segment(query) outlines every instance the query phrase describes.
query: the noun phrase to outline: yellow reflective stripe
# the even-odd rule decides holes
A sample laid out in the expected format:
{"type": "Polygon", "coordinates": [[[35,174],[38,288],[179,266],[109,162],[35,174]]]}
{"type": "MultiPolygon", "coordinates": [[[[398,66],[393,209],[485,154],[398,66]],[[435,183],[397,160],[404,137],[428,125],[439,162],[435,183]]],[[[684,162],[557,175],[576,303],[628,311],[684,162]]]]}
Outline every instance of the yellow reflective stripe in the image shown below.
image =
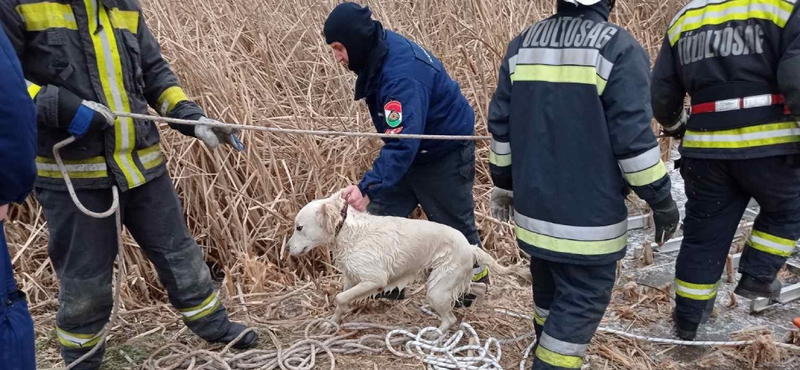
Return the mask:
{"type": "Polygon", "coordinates": [[[540,316],[540,314],[539,313],[535,311],[534,314],[534,319],[537,325],[544,326],[546,321],[546,316],[544,317],[540,316]]]}
{"type": "Polygon", "coordinates": [[[137,153],[139,159],[142,164],[144,168],[148,170],[156,167],[162,163],[164,159],[162,153],[160,149],[160,145],[156,145],[151,147],[143,149],[137,153]]]}
{"type": "Polygon", "coordinates": [[[512,165],[512,158],[511,154],[504,155],[500,155],[490,151],[489,160],[490,163],[499,167],[506,167],[512,165]]]}
{"type": "MultiPolygon", "coordinates": [[[[123,85],[123,75],[117,41],[107,14],[103,9],[103,5],[94,0],[84,0],[88,14],[99,14],[100,21],[104,29],[96,33],[98,26],[96,22],[97,17],[89,17],[89,31],[93,44],[102,87],[108,106],[112,111],[131,112],[127,94],[123,85]],[[95,9],[99,4],[101,8],[99,12],[95,9]]],[[[135,130],[133,120],[127,117],[117,117],[114,127],[115,135],[114,160],[123,172],[129,189],[144,184],[145,178],[136,166],[132,156],[133,148],[135,144],[135,130]]]]}
{"type": "Polygon", "coordinates": [[[708,300],[716,296],[719,283],[711,284],[699,284],[689,283],[676,278],[675,281],[675,291],[678,296],[695,300],[708,300]]]}
{"type": "MultiPolygon", "coordinates": [[[[77,160],[61,160],[66,165],[92,164],[105,164],[105,158],[101,156],[93,157],[85,159],[77,160]]],[[[36,156],[36,163],[53,164],[58,164],[54,159],[44,157],[36,156]]]]}
{"type": "Polygon", "coordinates": [[[473,275],[472,280],[474,282],[475,282],[487,276],[489,272],[489,271],[488,267],[484,267],[484,269],[480,272],[477,274],[473,275]]]}
{"type": "Polygon", "coordinates": [[[134,34],[137,34],[138,30],[139,20],[139,11],[133,11],[121,10],[117,8],[113,8],[110,12],[113,24],[115,28],[120,29],[125,29],[129,31],[134,34]]]}
{"type": "Polygon", "coordinates": [[[782,257],[790,257],[795,249],[795,242],[790,240],[771,235],[760,231],[754,230],[749,239],[748,244],[755,249],[766,253],[782,257]]]}
{"type": "Polygon", "coordinates": [[[793,10],[793,5],[780,0],[739,0],[709,5],[702,8],[687,11],[668,29],[668,36],[673,47],[680,38],[682,33],[698,29],[704,26],[721,24],[727,22],[736,20],[759,19],[770,21],[782,28],[786,25],[793,10]]]}
{"type": "Polygon", "coordinates": [[[550,350],[541,345],[538,345],[536,351],[536,357],[539,359],[552,366],[573,369],[580,369],[582,366],[582,358],[575,356],[568,356],[557,353],[550,350]]]}
{"type": "Polygon", "coordinates": [[[27,80],[25,80],[27,86],[27,90],[29,95],[34,100],[36,96],[40,91],[42,87],[27,80]]]}
{"type": "Polygon", "coordinates": [[[220,306],[220,302],[217,297],[215,293],[212,293],[204,302],[197,306],[189,308],[179,310],[184,317],[189,321],[197,320],[206,316],[213,312],[220,306]]]}
{"type": "Polygon", "coordinates": [[[70,333],[63,330],[57,327],[57,335],[61,344],[67,347],[74,348],[84,348],[96,346],[101,338],[100,333],[94,334],[80,334],[70,333]]]}
{"type": "Polygon", "coordinates": [[[164,116],[168,114],[176,105],[182,101],[188,100],[188,98],[183,90],[178,86],[172,86],[164,91],[160,96],[157,101],[156,107],[161,115],[164,116]]]}
{"type": "Polygon", "coordinates": [[[596,67],[582,66],[562,66],[540,65],[517,65],[515,71],[511,76],[512,83],[516,81],[536,81],[558,83],[568,83],[587,84],[596,86],[599,95],[602,95],[607,83],[607,81],[598,75],[596,67]]]}
{"type": "Polygon", "coordinates": [[[71,8],[69,4],[61,4],[50,2],[40,2],[42,3],[24,4],[15,7],[25,24],[26,31],[43,31],[52,28],[65,28],[73,30],[77,30],[77,24],[71,8]]]}
{"type": "Polygon", "coordinates": [[[732,149],[800,142],[800,129],[796,122],[780,122],[737,129],[716,131],[708,132],[687,130],[683,140],[683,146],[686,148],[721,148],[732,149]]]}
{"type": "Polygon", "coordinates": [[[583,255],[602,255],[617,252],[625,248],[627,244],[627,232],[619,237],[613,239],[600,241],[582,241],[563,239],[540,234],[527,230],[516,224],[515,228],[517,238],[522,241],[530,245],[540,248],[556,252],[583,255]]]}
{"type": "MultiPolygon", "coordinates": [[[[70,178],[77,179],[104,178],[108,176],[106,163],[104,157],[94,157],[81,160],[63,160],[65,168],[70,178]]],[[[63,176],[58,167],[57,162],[53,159],[36,156],[37,173],[39,177],[52,178],[56,178],[61,179],[63,176]]]]}
{"type": "Polygon", "coordinates": [[[667,175],[665,164],[659,158],[659,162],[654,166],[649,168],[642,171],[630,173],[623,173],[628,182],[632,186],[642,186],[647,185],[659,180],[667,175]]]}

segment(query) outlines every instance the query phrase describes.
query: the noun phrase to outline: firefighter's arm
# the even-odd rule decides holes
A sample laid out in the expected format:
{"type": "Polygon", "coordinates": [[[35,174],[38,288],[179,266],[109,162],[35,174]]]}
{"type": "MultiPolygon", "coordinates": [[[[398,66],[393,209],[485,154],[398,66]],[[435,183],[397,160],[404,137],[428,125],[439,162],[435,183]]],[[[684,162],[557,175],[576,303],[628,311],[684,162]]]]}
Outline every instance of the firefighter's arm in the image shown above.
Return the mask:
{"type": "MultiPolygon", "coordinates": [[[[372,169],[366,172],[359,184],[361,192],[372,198],[384,190],[395,186],[406,173],[414,160],[418,151],[420,143],[420,139],[386,139],[378,157],[374,162],[372,169]]],[[[409,134],[424,134],[430,92],[428,88],[416,80],[409,78],[398,78],[389,82],[386,87],[381,88],[380,98],[383,106],[391,101],[398,101],[402,110],[401,122],[394,129],[403,129],[398,135],[409,134]]]]}
{"type": "MultiPolygon", "coordinates": [[[[37,145],[36,107],[26,92],[26,87],[19,62],[15,52],[4,32],[0,27],[0,73],[4,80],[0,87],[0,206],[14,202],[22,202],[33,187],[36,176],[35,160],[37,145]]],[[[0,214],[0,222],[5,217],[0,214]]]]}
{"type": "Polygon", "coordinates": [[[516,53],[516,39],[508,44],[506,54],[500,66],[498,75],[497,86],[489,106],[488,115],[488,130],[492,136],[490,146],[489,166],[491,179],[495,187],[508,191],[512,191],[512,162],[510,138],[510,126],[511,96],[512,84],[510,70],[510,53],[516,53]]]}
{"type": "MultiPolygon", "coordinates": [[[[104,129],[113,124],[113,117],[110,111],[95,102],[86,101],[65,88],[47,84],[41,84],[26,77],[25,81],[28,94],[34,100],[37,110],[37,121],[44,126],[59,128],[66,130],[76,137],[81,137],[89,132],[104,129]]],[[[0,1],[0,21],[9,41],[23,66],[25,62],[26,36],[27,26],[17,6],[19,5],[17,1],[0,1]]]]}
{"type": "Polygon", "coordinates": [[[609,80],[601,96],[606,112],[606,116],[612,148],[625,177],[632,190],[642,199],[651,205],[670,197],[670,179],[667,175],[666,168],[661,158],[659,145],[650,126],[652,115],[650,104],[649,60],[645,51],[637,45],[631,45],[624,50],[615,61],[609,80]]]}
{"type": "Polygon", "coordinates": [[[651,97],[651,104],[654,118],[663,128],[664,132],[668,135],[681,138],[685,132],[688,115],[684,105],[686,91],[677,73],[671,46],[669,42],[669,38],[665,36],[654,66],[652,74],[651,97]]]}
{"type": "Polygon", "coordinates": [[[795,9],[789,21],[784,29],[784,33],[782,39],[782,56],[778,66],[778,80],[779,86],[785,98],[791,112],[796,117],[800,117],[800,71],[800,40],[800,12],[796,6],[795,9]]]}
{"type": "MultiPolygon", "coordinates": [[[[144,18],[140,12],[137,35],[141,54],[141,59],[144,82],[144,94],[148,104],[156,110],[160,115],[173,118],[195,120],[205,116],[204,111],[196,104],[189,99],[181,87],[176,76],[162,54],[160,46],[148,27],[144,18]]],[[[195,137],[194,126],[170,123],[169,126],[188,136],[195,137]]]]}

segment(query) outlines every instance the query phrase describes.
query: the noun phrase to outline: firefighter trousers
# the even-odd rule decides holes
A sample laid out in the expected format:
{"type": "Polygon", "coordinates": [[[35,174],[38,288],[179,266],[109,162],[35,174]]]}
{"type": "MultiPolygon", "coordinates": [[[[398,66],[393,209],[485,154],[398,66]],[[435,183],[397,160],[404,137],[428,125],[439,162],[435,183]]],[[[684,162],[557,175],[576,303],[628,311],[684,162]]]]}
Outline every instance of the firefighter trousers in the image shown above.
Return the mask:
{"type": "Polygon", "coordinates": [[[5,370],[36,370],[34,330],[33,323],[28,308],[25,294],[17,289],[17,285],[13,273],[10,254],[7,246],[3,229],[3,222],[0,220],[0,360],[1,368],[5,370]]]}
{"type": "Polygon", "coordinates": [[[676,298],[676,316],[685,323],[697,325],[710,315],[726,261],[739,223],[751,198],[755,199],[760,207],[751,235],[746,242],[739,264],[739,271],[766,283],[773,282],[786,260],[791,254],[800,235],[800,155],[786,155],[744,160],[725,160],[684,158],[681,168],[687,198],[684,237],[677,259],[675,284],[676,298]]]}
{"type": "Polygon", "coordinates": [[[532,257],[530,267],[533,279],[534,323],[537,339],[532,369],[537,370],[566,369],[581,369],[583,362],[583,358],[610,301],[616,275],[617,262],[604,265],[592,266],[558,263],[532,257]]]}
{"type": "MultiPolygon", "coordinates": [[[[75,206],[67,192],[37,188],[37,198],[43,207],[50,234],[48,252],[60,282],[59,305],[56,320],[56,327],[62,355],[67,364],[73,362],[98,344],[103,326],[108,322],[113,305],[112,286],[113,267],[117,251],[116,221],[113,216],[103,219],[97,219],[85,215],[75,206]]],[[[180,312],[187,327],[201,338],[212,341],[222,337],[231,325],[227,312],[215,294],[208,266],[205,263],[202,252],[189,232],[183,218],[180,202],[168,175],[164,174],[143,185],[120,194],[120,209],[123,224],[137,242],[145,256],[154,264],[159,280],[166,289],[169,302],[180,312]]],[[[112,204],[112,191],[108,189],[96,190],[75,190],[79,200],[91,211],[105,211],[112,204]]],[[[95,369],[100,366],[105,348],[101,348],[91,356],[74,369],[95,369]]]]}

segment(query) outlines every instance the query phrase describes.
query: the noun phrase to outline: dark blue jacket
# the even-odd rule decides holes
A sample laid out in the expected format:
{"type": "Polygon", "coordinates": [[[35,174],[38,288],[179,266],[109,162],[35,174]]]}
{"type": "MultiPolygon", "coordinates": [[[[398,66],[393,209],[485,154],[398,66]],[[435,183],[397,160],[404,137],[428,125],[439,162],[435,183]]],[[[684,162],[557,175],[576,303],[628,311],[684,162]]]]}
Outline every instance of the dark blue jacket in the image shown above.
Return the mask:
{"type": "Polygon", "coordinates": [[[28,93],[20,64],[15,51],[2,28],[0,28],[0,75],[3,81],[0,85],[0,204],[6,204],[14,202],[22,202],[31,191],[37,174],[35,162],[37,143],[36,108],[28,93]]]}
{"type": "MultiPolygon", "coordinates": [[[[472,135],[474,131],[474,112],[466,99],[461,93],[458,83],[451,79],[441,62],[429,52],[401,35],[387,30],[383,40],[387,49],[379,75],[372,77],[377,80],[372,91],[367,92],[366,101],[376,129],[379,133],[453,135],[472,135]]],[[[384,145],[371,170],[366,173],[360,183],[362,192],[372,197],[381,191],[396,185],[412,164],[425,164],[464,144],[462,141],[444,140],[384,139],[384,145]]]]}

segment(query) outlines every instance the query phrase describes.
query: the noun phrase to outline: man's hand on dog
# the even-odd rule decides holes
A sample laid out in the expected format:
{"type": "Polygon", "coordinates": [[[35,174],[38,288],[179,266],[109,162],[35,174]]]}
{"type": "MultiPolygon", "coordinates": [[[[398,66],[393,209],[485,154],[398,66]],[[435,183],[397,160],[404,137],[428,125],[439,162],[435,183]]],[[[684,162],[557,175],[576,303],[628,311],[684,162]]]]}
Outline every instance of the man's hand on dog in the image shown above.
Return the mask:
{"type": "Polygon", "coordinates": [[[361,191],[357,185],[350,185],[343,190],[341,196],[346,201],[348,205],[361,212],[364,212],[370,202],[369,197],[361,194],[361,191]]]}

